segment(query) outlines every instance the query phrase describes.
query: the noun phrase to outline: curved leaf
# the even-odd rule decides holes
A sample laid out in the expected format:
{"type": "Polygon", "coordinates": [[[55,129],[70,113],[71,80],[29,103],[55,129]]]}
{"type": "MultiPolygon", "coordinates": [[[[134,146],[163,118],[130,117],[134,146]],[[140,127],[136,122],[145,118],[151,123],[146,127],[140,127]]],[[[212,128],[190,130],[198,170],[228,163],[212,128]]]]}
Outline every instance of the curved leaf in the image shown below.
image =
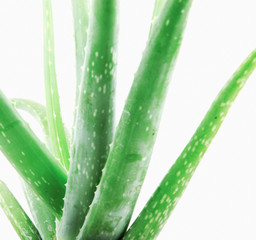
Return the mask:
{"type": "Polygon", "coordinates": [[[16,170],[23,179],[23,180],[27,182],[36,193],[47,205],[58,219],[62,215],[63,200],[65,189],[65,185],[67,178],[65,170],[59,164],[49,151],[47,149],[45,145],[40,141],[21,117],[16,110],[0,90],[0,149],[16,170]]]}
{"type": "Polygon", "coordinates": [[[47,206],[33,191],[28,184],[26,184],[23,180],[23,190],[29,206],[33,219],[38,230],[43,240],[56,240],[56,230],[55,217],[47,206]]]}
{"type": "MultiPolygon", "coordinates": [[[[48,124],[46,109],[43,105],[37,102],[30,100],[26,99],[14,98],[15,99],[11,99],[11,101],[16,108],[22,110],[23,110],[31,114],[40,124],[44,133],[46,142],[49,148],[52,149],[51,145],[49,129],[48,124]]],[[[69,139],[71,138],[69,131],[65,126],[65,132],[68,140],[69,139]]],[[[70,141],[68,141],[68,148],[70,148],[70,141]]]]}
{"type": "Polygon", "coordinates": [[[174,66],[180,45],[185,24],[192,0],[185,0],[181,1],[175,0],[173,1],[167,1],[164,10],[156,23],[145,50],[139,67],[137,72],[119,123],[103,174],[91,206],[80,233],[77,239],[116,239],[120,238],[126,229],[129,222],[138,196],[145,177],[154,143],[156,138],[156,132],[158,128],[162,109],[170,80],[170,76],[174,66]]]}
{"type": "Polygon", "coordinates": [[[51,139],[54,155],[55,153],[56,158],[59,158],[63,166],[68,170],[69,166],[69,153],[68,146],[61,115],[59,100],[55,68],[54,44],[53,25],[51,2],[50,0],[43,0],[43,15],[44,37],[44,71],[45,85],[46,105],[48,122],[50,131],[49,131],[51,139]]]}
{"type": "Polygon", "coordinates": [[[148,240],[155,239],[163,227],[175,206],[178,202],[198,165],[200,161],[221,125],[233,102],[251,74],[256,67],[256,50],[254,50],[235,73],[220,92],[189,142],[160,184],[157,189],[131,227],[125,235],[123,240],[148,240]]]}
{"type": "Polygon", "coordinates": [[[19,235],[20,239],[25,240],[31,239],[36,240],[41,240],[41,237],[37,229],[32,222],[18,202],[10,191],[5,184],[5,183],[0,180],[0,205],[17,233],[19,235]]]}
{"type": "Polygon", "coordinates": [[[93,0],[92,5],[85,60],[85,69],[80,90],[79,103],[77,112],[73,140],[73,146],[69,173],[63,213],[58,235],[62,240],[67,239],[73,239],[79,232],[94,196],[95,191],[101,177],[103,167],[104,167],[109,151],[109,145],[112,141],[113,137],[114,119],[114,90],[115,80],[116,58],[118,18],[118,6],[119,0],[110,0],[106,1],[98,0],[93,0]]]}
{"type": "Polygon", "coordinates": [[[23,110],[29,113],[39,122],[41,126],[46,139],[49,144],[50,137],[48,123],[46,109],[44,106],[36,102],[29,100],[25,99],[21,99],[13,98],[15,99],[11,99],[12,104],[16,107],[15,108],[23,110]]]}

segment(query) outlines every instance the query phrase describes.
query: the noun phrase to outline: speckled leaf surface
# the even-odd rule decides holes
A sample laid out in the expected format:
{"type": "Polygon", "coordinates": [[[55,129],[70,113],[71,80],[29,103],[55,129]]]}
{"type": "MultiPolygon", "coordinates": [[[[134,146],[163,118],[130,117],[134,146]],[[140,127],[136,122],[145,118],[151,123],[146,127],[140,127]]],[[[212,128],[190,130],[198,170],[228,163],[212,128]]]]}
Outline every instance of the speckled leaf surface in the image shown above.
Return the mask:
{"type": "Polygon", "coordinates": [[[49,208],[33,191],[30,187],[29,185],[24,182],[23,183],[23,190],[29,206],[30,210],[31,213],[36,226],[43,240],[56,240],[56,231],[55,216],[54,216],[49,208]]]}
{"type": "MultiPolygon", "coordinates": [[[[50,210],[41,199],[37,196],[26,182],[23,181],[23,190],[29,206],[33,219],[38,230],[43,240],[47,239],[52,240],[56,239],[55,222],[55,217],[50,210]]],[[[36,102],[30,100],[24,99],[11,99],[12,104],[14,105],[16,109],[20,109],[25,111],[31,114],[41,125],[48,148],[50,148],[50,140],[48,124],[46,112],[46,108],[42,105],[36,102]]]]}
{"type": "Polygon", "coordinates": [[[94,196],[94,193],[99,182],[107,157],[109,150],[109,145],[112,141],[113,136],[114,102],[114,93],[116,60],[117,35],[118,27],[118,0],[96,0],[92,2],[89,24],[88,38],[87,43],[83,78],[81,84],[79,99],[74,132],[72,154],[66,193],[63,214],[59,230],[59,238],[68,240],[73,239],[78,234],[94,196]]]}
{"type": "Polygon", "coordinates": [[[41,240],[41,237],[37,229],[32,222],[20,205],[4,183],[0,180],[0,205],[6,215],[17,233],[22,240],[41,240]]]}
{"type": "Polygon", "coordinates": [[[184,1],[168,1],[161,16],[155,24],[143,55],[142,60],[137,72],[120,120],[102,177],[91,206],[78,238],[79,240],[86,239],[118,239],[124,232],[128,224],[144,179],[155,140],[164,101],[169,83],[172,70],[175,63],[187,17],[192,1],[188,0],[184,1]]]}
{"type": "Polygon", "coordinates": [[[155,192],[131,227],[125,235],[123,239],[126,240],[148,240],[155,239],[163,227],[185,189],[202,158],[221,125],[233,102],[251,74],[256,67],[256,49],[251,54],[234,74],[221,91],[215,100],[191,139],[169,171],[155,192]]]}
{"type": "Polygon", "coordinates": [[[63,199],[65,191],[65,184],[67,180],[66,172],[59,164],[43,143],[37,138],[12,105],[10,101],[9,101],[0,90],[0,149],[19,174],[31,187],[37,194],[50,208],[55,216],[59,218],[61,216],[63,204],[63,199]]]}

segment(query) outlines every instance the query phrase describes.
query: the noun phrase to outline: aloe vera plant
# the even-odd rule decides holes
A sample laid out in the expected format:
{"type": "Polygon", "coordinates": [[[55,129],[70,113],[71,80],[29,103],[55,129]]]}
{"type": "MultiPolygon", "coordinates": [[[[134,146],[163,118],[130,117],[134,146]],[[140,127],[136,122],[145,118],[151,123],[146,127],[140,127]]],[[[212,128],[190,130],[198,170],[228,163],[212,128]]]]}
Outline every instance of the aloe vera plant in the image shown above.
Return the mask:
{"type": "Polygon", "coordinates": [[[202,158],[225,118],[232,104],[256,67],[256,50],[252,49],[251,54],[244,60],[219,93],[192,137],[173,165],[169,166],[169,170],[151,197],[141,212],[132,223],[131,218],[149,166],[167,93],[183,38],[184,32],[193,0],[155,0],[151,23],[147,43],[116,129],[114,120],[115,112],[116,77],[120,0],[85,0],[71,1],[74,27],[76,74],[73,126],[69,131],[64,125],[59,96],[57,66],[55,62],[54,29],[54,13],[51,0],[43,0],[42,10],[43,14],[43,53],[45,96],[46,102],[45,106],[34,101],[20,98],[9,99],[1,90],[0,95],[0,149],[22,179],[23,188],[32,218],[30,219],[18,202],[2,181],[0,181],[0,205],[10,220],[21,239],[57,239],[61,240],[118,239],[130,240],[145,239],[156,239],[186,188],[202,158]],[[43,140],[37,137],[28,124],[19,113],[20,109],[29,113],[38,121],[44,133],[43,140]]]}

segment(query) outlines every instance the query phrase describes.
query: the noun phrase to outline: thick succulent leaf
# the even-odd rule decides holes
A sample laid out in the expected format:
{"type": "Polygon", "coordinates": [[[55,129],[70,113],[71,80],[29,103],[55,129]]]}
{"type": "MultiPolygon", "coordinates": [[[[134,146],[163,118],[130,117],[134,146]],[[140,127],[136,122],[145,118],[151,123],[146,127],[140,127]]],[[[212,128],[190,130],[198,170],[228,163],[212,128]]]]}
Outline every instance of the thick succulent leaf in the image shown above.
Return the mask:
{"type": "Polygon", "coordinates": [[[73,239],[79,232],[95,193],[96,187],[100,180],[103,168],[107,158],[109,150],[109,144],[113,141],[114,95],[116,61],[115,57],[116,55],[118,20],[118,10],[119,0],[107,0],[109,1],[93,0],[89,23],[89,29],[85,60],[85,69],[81,85],[79,101],[74,132],[73,143],[74,144],[71,157],[71,163],[69,173],[63,213],[58,235],[62,239],[73,239]]]}
{"type": "Polygon", "coordinates": [[[72,6],[73,22],[74,30],[75,46],[76,68],[76,92],[75,99],[74,118],[72,130],[72,141],[73,143],[74,131],[76,120],[78,105],[79,93],[82,86],[81,81],[82,83],[82,77],[84,70],[85,51],[87,39],[89,16],[90,0],[71,0],[72,6]]]}
{"type": "MultiPolygon", "coordinates": [[[[46,240],[56,240],[56,230],[55,217],[50,210],[46,205],[34,192],[30,187],[30,186],[23,181],[23,188],[33,219],[38,230],[42,238],[46,240]]],[[[49,149],[52,149],[50,145],[51,144],[50,140],[48,124],[47,117],[46,108],[42,104],[26,99],[11,99],[12,104],[17,108],[27,112],[33,116],[37,120],[41,126],[45,137],[46,143],[49,149]]],[[[66,135],[69,136],[67,128],[65,127],[66,135]]]]}
{"type": "Polygon", "coordinates": [[[11,99],[12,104],[18,109],[19,109],[23,110],[29,113],[39,122],[41,126],[46,139],[49,139],[49,131],[47,118],[46,109],[44,106],[36,102],[30,100],[24,99],[18,99],[14,98],[16,99],[11,99]]]}
{"type": "MultiPolygon", "coordinates": [[[[30,114],[38,121],[42,128],[47,146],[51,149],[52,149],[51,144],[49,131],[47,115],[46,111],[46,107],[39,103],[31,100],[25,99],[21,99],[13,98],[15,99],[11,99],[11,101],[16,108],[27,112],[30,114]]],[[[68,148],[70,148],[70,139],[71,137],[69,132],[67,128],[65,126],[65,131],[67,138],[68,140],[69,138],[68,144],[68,148]]]]}
{"type": "Polygon", "coordinates": [[[137,73],[135,74],[135,78],[120,120],[102,177],[91,206],[80,233],[77,239],[118,239],[124,232],[129,222],[141,187],[144,180],[153,147],[155,140],[163,105],[170,79],[170,75],[173,69],[181,42],[183,32],[192,0],[187,0],[181,1],[176,0],[172,1],[167,1],[163,11],[154,26],[137,73]]]}
{"type": "Polygon", "coordinates": [[[150,35],[152,31],[152,28],[154,25],[156,21],[159,17],[162,9],[167,0],[155,0],[155,3],[153,13],[151,25],[150,31],[150,35]]]}
{"type": "Polygon", "coordinates": [[[233,102],[251,74],[256,67],[256,51],[255,49],[235,73],[220,92],[189,142],[169,171],[142,211],[123,238],[125,240],[148,240],[155,239],[159,233],[178,202],[197,167],[206,151],[221,125],[233,102]]]}
{"type": "Polygon", "coordinates": [[[56,231],[55,216],[52,214],[51,209],[49,209],[46,205],[34,192],[30,187],[30,186],[23,181],[23,189],[34,221],[37,228],[43,240],[56,240],[56,231]]]}
{"type": "Polygon", "coordinates": [[[0,205],[6,215],[17,233],[19,235],[20,239],[25,240],[31,239],[32,240],[41,240],[41,237],[37,229],[13,195],[4,183],[0,180],[0,205]]]}
{"type": "Polygon", "coordinates": [[[67,176],[65,171],[59,164],[43,143],[39,140],[26,123],[21,117],[8,99],[4,95],[0,90],[0,149],[16,170],[26,183],[27,182],[36,193],[47,205],[58,219],[62,215],[63,199],[65,191],[65,184],[67,180],[67,176]]]}
{"type": "Polygon", "coordinates": [[[71,0],[72,6],[73,19],[74,27],[75,49],[76,55],[76,81],[77,79],[76,86],[76,100],[75,102],[77,107],[78,102],[79,90],[79,85],[81,88],[82,72],[83,74],[84,65],[85,53],[85,49],[87,38],[88,27],[89,19],[89,12],[90,0],[71,0]]]}
{"type": "Polygon", "coordinates": [[[47,115],[52,145],[55,156],[59,159],[63,166],[68,170],[69,166],[69,153],[66,135],[65,134],[64,127],[61,115],[59,99],[56,76],[55,67],[54,43],[53,26],[52,11],[51,4],[51,0],[43,0],[43,15],[44,37],[44,69],[45,87],[46,103],[47,115]]]}

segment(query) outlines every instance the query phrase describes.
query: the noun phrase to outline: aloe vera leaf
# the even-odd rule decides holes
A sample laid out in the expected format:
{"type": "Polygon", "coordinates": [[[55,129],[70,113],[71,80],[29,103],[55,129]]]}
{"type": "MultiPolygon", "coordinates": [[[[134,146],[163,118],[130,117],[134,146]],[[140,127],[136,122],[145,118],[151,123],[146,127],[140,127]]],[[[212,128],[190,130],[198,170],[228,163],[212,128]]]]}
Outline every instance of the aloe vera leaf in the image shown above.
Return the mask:
{"type": "Polygon", "coordinates": [[[155,17],[159,17],[159,16],[161,12],[163,7],[167,0],[155,0],[155,4],[154,9],[153,18],[155,17]]]}
{"type": "MultiPolygon", "coordinates": [[[[46,205],[33,191],[28,184],[23,181],[23,190],[28,203],[29,208],[36,226],[42,238],[46,240],[56,240],[56,230],[55,217],[50,210],[46,205]]],[[[31,114],[40,124],[42,128],[48,148],[51,149],[49,131],[47,118],[46,109],[42,104],[26,99],[19,99],[11,99],[12,104],[14,105],[16,109],[20,109],[25,111],[31,114]]],[[[67,128],[65,127],[66,135],[69,136],[67,128]]]]}
{"type": "Polygon", "coordinates": [[[54,154],[55,154],[56,158],[60,159],[61,164],[68,170],[69,166],[69,153],[68,146],[63,123],[61,115],[59,99],[56,76],[55,67],[54,45],[53,22],[52,15],[51,0],[43,0],[43,26],[44,32],[43,36],[44,42],[44,69],[45,87],[46,103],[47,115],[50,133],[51,140],[54,154]]]}
{"type": "Polygon", "coordinates": [[[149,36],[151,35],[153,26],[154,26],[154,24],[159,17],[162,9],[164,5],[166,2],[166,0],[155,0],[155,3],[153,13],[151,25],[150,29],[150,33],[149,36]]]}
{"type": "Polygon", "coordinates": [[[4,95],[0,90],[0,149],[16,170],[26,183],[27,182],[35,192],[47,205],[58,219],[62,215],[63,200],[65,189],[65,184],[67,180],[67,176],[65,170],[59,164],[54,157],[47,149],[45,145],[40,141],[21,117],[8,99],[4,95]]]}
{"type": "Polygon", "coordinates": [[[12,104],[16,107],[15,108],[23,110],[31,114],[40,124],[42,128],[43,132],[45,136],[45,139],[49,139],[49,132],[47,116],[46,112],[46,108],[42,105],[36,102],[30,100],[24,99],[11,99],[12,104]]]}
{"type": "Polygon", "coordinates": [[[73,20],[74,30],[75,45],[76,61],[76,94],[75,107],[78,104],[79,88],[82,78],[83,68],[84,70],[85,49],[87,38],[88,25],[89,19],[89,15],[88,17],[89,10],[90,0],[73,0],[71,1],[72,5],[73,20]]]}
{"type": "Polygon", "coordinates": [[[37,229],[32,222],[18,202],[8,188],[5,183],[0,180],[0,205],[6,215],[17,233],[19,235],[20,239],[25,240],[31,239],[32,240],[41,240],[41,237],[37,229]]]}
{"type": "Polygon", "coordinates": [[[23,180],[23,190],[29,206],[30,210],[31,213],[36,226],[43,240],[56,240],[56,230],[55,217],[52,213],[51,211],[46,205],[33,191],[28,184],[26,184],[23,180]]]}
{"type": "Polygon", "coordinates": [[[251,74],[256,67],[256,49],[251,54],[242,64],[223,88],[220,92],[202,121],[187,145],[160,184],[138,217],[124,236],[123,240],[133,240],[146,239],[148,240],[155,239],[161,230],[178,202],[197,167],[206,151],[221,125],[233,102],[251,74]]]}
{"type": "Polygon", "coordinates": [[[80,97],[74,133],[74,146],[71,157],[71,163],[68,178],[63,215],[58,233],[58,236],[62,239],[73,239],[79,232],[93,198],[96,187],[99,182],[107,157],[109,150],[109,145],[112,141],[113,136],[114,98],[114,92],[116,60],[116,54],[118,23],[118,0],[94,0],[92,3],[92,8],[89,21],[89,29],[85,60],[85,70],[81,89],[80,90],[80,97]]]}
{"type": "Polygon", "coordinates": [[[124,232],[129,222],[142,184],[145,176],[153,147],[155,140],[163,104],[172,71],[181,41],[186,20],[192,0],[176,1],[167,1],[163,11],[157,22],[149,39],[148,44],[144,52],[141,63],[137,72],[119,123],[103,174],[89,211],[79,235],[77,239],[118,239],[124,232]]]}
{"type": "MultiPolygon", "coordinates": [[[[11,99],[11,101],[15,107],[15,108],[26,111],[27,112],[31,114],[40,124],[42,128],[47,145],[50,149],[52,149],[50,140],[50,136],[48,124],[46,109],[43,105],[37,102],[30,100],[26,99],[14,98],[15,99],[11,99]]],[[[64,125],[65,129],[65,133],[67,137],[68,140],[69,138],[68,144],[68,148],[70,148],[70,139],[71,137],[68,129],[64,125]]]]}
{"type": "Polygon", "coordinates": [[[73,142],[74,132],[74,125],[76,121],[77,112],[78,106],[79,93],[79,89],[81,89],[81,84],[82,76],[84,69],[85,49],[87,40],[87,36],[89,19],[89,12],[90,0],[71,0],[72,6],[73,23],[74,29],[75,46],[76,68],[76,91],[75,100],[74,117],[72,131],[72,140],[73,142]]]}

